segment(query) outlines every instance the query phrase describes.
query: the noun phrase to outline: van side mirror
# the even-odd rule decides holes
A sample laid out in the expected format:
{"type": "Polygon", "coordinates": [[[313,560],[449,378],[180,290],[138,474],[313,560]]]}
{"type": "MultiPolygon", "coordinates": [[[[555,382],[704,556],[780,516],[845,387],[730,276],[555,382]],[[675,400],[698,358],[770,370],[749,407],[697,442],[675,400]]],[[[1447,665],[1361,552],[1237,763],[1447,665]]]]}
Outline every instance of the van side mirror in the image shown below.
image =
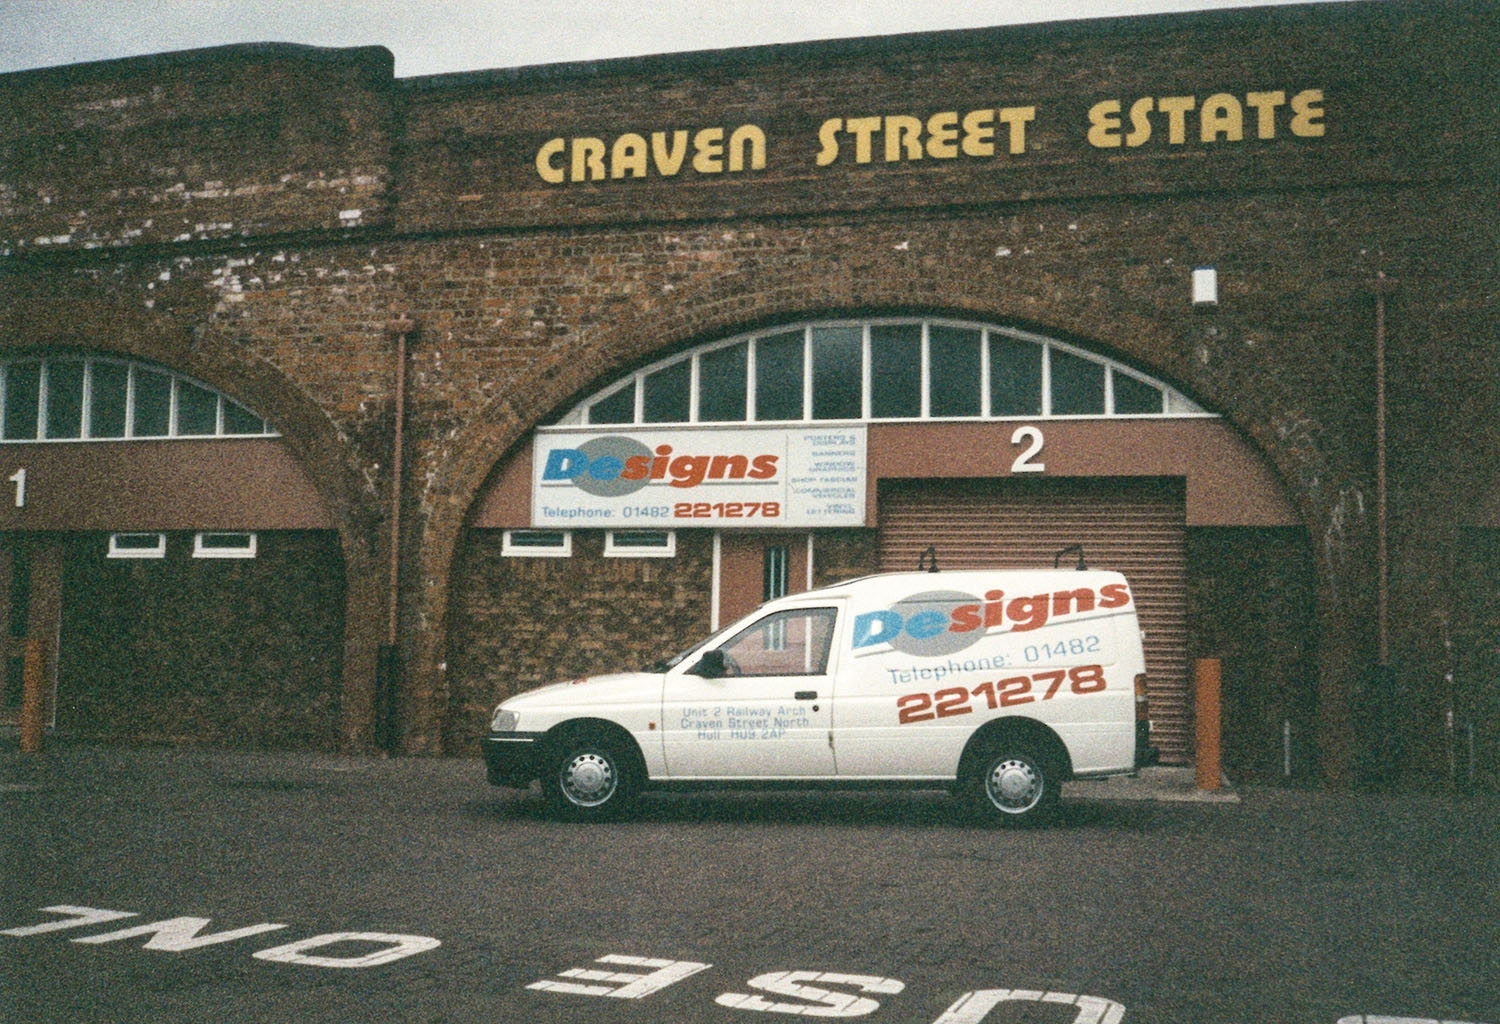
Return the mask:
{"type": "Polygon", "coordinates": [[[688,673],[707,678],[721,678],[726,674],[725,659],[723,651],[718,649],[713,649],[705,651],[698,663],[688,673]]]}

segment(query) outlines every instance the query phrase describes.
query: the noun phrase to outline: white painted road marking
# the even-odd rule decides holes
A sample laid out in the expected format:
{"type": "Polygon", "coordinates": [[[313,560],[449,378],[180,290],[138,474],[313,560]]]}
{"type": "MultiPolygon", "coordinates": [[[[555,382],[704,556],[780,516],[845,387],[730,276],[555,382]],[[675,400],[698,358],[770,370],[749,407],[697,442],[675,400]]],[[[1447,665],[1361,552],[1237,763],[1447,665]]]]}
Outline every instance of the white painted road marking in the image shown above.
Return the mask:
{"type": "Polygon", "coordinates": [[[966,993],[950,1006],[933,1024],[978,1024],[1001,1002],[1037,1002],[1072,1005],[1078,1008],[1073,1024],[1119,1024],[1126,1011],[1122,1004],[1103,998],[1062,993],[1025,990],[989,989],[966,993]]]}
{"type": "Polygon", "coordinates": [[[176,952],[190,950],[284,928],[285,924],[265,923],[207,935],[198,935],[210,922],[208,918],[180,917],[70,940],[82,944],[103,944],[148,934],[153,937],[141,948],[176,952]]]}
{"type": "MultiPolygon", "coordinates": [[[[441,946],[440,940],[425,936],[376,932],[338,932],[318,935],[253,953],[252,957],[272,962],[331,968],[364,968],[378,966],[441,946]],[[308,955],[306,951],[338,945],[345,943],[372,943],[382,947],[355,955],[308,955]]],[[[238,940],[287,927],[278,923],[263,923],[201,936],[200,931],[211,923],[211,919],[185,916],[152,922],[71,940],[83,944],[104,944],[146,935],[152,936],[141,948],[156,951],[185,952],[216,944],[238,940]]],[[[43,912],[69,915],[68,919],[0,930],[0,935],[26,937],[140,916],[136,913],[71,905],[57,905],[41,908],[43,912]]]]}
{"type": "Polygon", "coordinates": [[[138,915],[133,912],[124,912],[69,905],[55,905],[42,908],[40,912],[71,915],[71,919],[3,930],[0,934],[23,937],[108,922],[138,915]]]}
{"type": "Polygon", "coordinates": [[[539,981],[527,986],[529,989],[595,996],[636,999],[643,997],[709,968],[712,964],[687,961],[677,961],[610,954],[599,958],[594,962],[617,965],[653,968],[650,973],[613,972],[576,968],[563,971],[560,976],[604,984],[594,985],[548,980],[539,981]]]}
{"type": "MultiPolygon", "coordinates": [[[[846,1018],[867,1015],[880,1007],[876,1000],[806,984],[853,986],[865,994],[897,995],[906,989],[903,981],[877,976],[814,971],[778,971],[756,975],[745,984],[753,989],[804,1001],[773,1002],[753,993],[722,993],[714,1001],[727,1008],[805,1016],[846,1018]]],[[[364,968],[382,965],[442,946],[440,939],[400,933],[350,931],[321,934],[253,953],[254,958],[271,962],[327,968],[364,968]],[[312,955],[308,952],[348,943],[375,944],[378,948],[354,955],[312,955]]],[[[708,963],[611,954],[596,959],[595,964],[648,969],[631,971],[575,968],[562,971],[558,977],[576,980],[547,979],[530,984],[527,989],[586,996],[640,999],[713,967],[708,963]]],[[[1069,1006],[1077,1010],[1070,1024],[1122,1024],[1125,1006],[1107,998],[1023,989],[984,989],[965,992],[932,1024],[982,1024],[1002,1002],[1030,1002],[1069,1006]]],[[[188,952],[285,928],[284,924],[267,922],[203,935],[210,918],[179,916],[72,939],[73,943],[101,945],[149,935],[141,949],[172,952],[188,952]]],[[[138,917],[138,913],[60,903],[40,908],[41,913],[63,915],[63,919],[1,929],[0,936],[26,938],[138,917]]],[[[1336,1024],[1480,1024],[1458,1020],[1369,1014],[1343,1016],[1336,1024]]]]}
{"type": "Polygon", "coordinates": [[[424,936],[373,932],[342,932],[314,936],[306,939],[254,953],[254,958],[281,963],[291,963],[330,968],[366,968],[384,964],[439,947],[442,943],[438,939],[424,936]],[[334,945],[345,942],[363,942],[384,944],[386,948],[351,957],[307,956],[305,950],[334,945]]]}
{"type": "Polygon", "coordinates": [[[895,979],[873,976],[807,971],[783,971],[758,975],[747,983],[751,988],[807,1001],[803,1003],[771,1002],[756,994],[726,993],[718,996],[715,1001],[719,1005],[732,1008],[796,1015],[843,1018],[867,1015],[879,1008],[879,1001],[802,984],[808,982],[835,985],[852,985],[867,993],[895,994],[904,990],[905,984],[895,979]]]}

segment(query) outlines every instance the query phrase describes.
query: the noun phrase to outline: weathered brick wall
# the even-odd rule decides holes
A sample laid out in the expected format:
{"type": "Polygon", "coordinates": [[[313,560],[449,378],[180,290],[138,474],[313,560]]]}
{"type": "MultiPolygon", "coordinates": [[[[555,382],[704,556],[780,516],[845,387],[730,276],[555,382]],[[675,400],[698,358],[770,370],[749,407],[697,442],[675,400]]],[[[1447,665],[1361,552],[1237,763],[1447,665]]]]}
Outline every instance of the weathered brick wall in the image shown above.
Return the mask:
{"type": "Polygon", "coordinates": [[[313,229],[344,229],[388,223],[392,113],[388,96],[393,58],[382,48],[327,50],[281,44],[222,48],[0,76],[0,254],[231,239],[313,229]]]}
{"type": "Polygon", "coordinates": [[[814,562],[814,586],[819,587],[828,586],[874,573],[878,568],[877,532],[872,529],[849,529],[844,530],[821,531],[816,535],[814,562]]]}
{"type": "Polygon", "coordinates": [[[454,575],[454,601],[445,746],[448,752],[474,752],[496,702],[531,687],[592,674],[639,670],[655,660],[671,656],[708,635],[712,589],[712,542],[709,530],[678,530],[675,558],[604,558],[602,531],[574,531],[572,558],[504,557],[501,552],[503,530],[469,530],[454,575]]]}
{"type": "MultiPolygon", "coordinates": [[[[252,47],[0,77],[0,352],[59,346],[143,355],[202,378],[273,419],[325,489],[362,611],[347,621],[378,621],[394,411],[391,315],[413,316],[400,626],[409,670],[402,714],[407,749],[461,745],[494,695],[492,669],[465,661],[479,600],[469,581],[514,575],[465,569],[479,558],[463,527],[476,495],[533,427],[627,370],[682,347],[774,322],[883,312],[939,313],[1032,327],[1138,365],[1224,415],[1266,455],[1306,524],[1316,574],[1320,726],[1335,745],[1354,743],[1338,712],[1353,699],[1373,642],[1373,302],[1366,284],[1380,270],[1402,281],[1391,308],[1391,502],[1397,659],[1415,689],[1441,681],[1444,651],[1430,609],[1451,603],[1453,555],[1466,502],[1500,478],[1500,363],[1492,289],[1500,246],[1488,225],[1495,200],[1493,22],[1487,5],[1385,2],[1033,28],[391,82],[387,54],[252,47]],[[1091,104],[1132,98],[1302,88],[1324,90],[1326,135],[1226,141],[1095,148],[1085,139],[1091,104]],[[769,136],[764,170],[549,185],[536,174],[536,149],[549,138],[688,129],[759,123],[769,136]],[[822,119],[1036,103],[1027,154],[952,159],[815,165],[822,119]],[[1189,308],[1189,273],[1197,263],[1218,267],[1221,305],[1206,316],[1189,308]]],[[[605,586],[618,565],[537,566],[528,589],[559,608],[592,572],[605,586]]],[[[820,577],[862,569],[858,531],[830,542],[820,577]]],[[[345,651],[373,646],[371,636],[350,634],[345,651]]],[[[346,692],[369,692],[364,676],[345,680],[346,692]]],[[[682,572],[704,571],[685,551],[682,572]]]]}
{"type": "Polygon", "coordinates": [[[1283,782],[1283,722],[1292,723],[1292,780],[1316,779],[1318,766],[1316,585],[1305,534],[1299,529],[1195,528],[1187,532],[1189,658],[1220,658],[1222,675],[1222,749],[1225,771],[1234,781],[1283,782]]]}
{"type": "Polygon", "coordinates": [[[328,532],[260,533],[255,559],[193,559],[191,534],[170,533],[166,559],[106,560],[106,534],[80,534],[70,538],[65,549],[57,708],[57,727],[80,735],[162,742],[188,742],[250,747],[335,749],[338,740],[344,590],[343,568],[336,537],[328,532]]]}

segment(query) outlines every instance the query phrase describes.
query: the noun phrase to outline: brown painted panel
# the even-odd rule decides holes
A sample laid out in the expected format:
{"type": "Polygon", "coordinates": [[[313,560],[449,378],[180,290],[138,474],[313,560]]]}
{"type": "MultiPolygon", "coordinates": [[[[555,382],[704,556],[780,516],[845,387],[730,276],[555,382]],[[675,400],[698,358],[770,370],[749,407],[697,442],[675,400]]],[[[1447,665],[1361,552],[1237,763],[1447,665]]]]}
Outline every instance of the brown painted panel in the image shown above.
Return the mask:
{"type": "Polygon", "coordinates": [[[255,530],[332,528],[333,523],[327,507],[282,440],[273,438],[14,444],[0,445],[0,531],[27,530],[155,531],[201,529],[255,530]],[[24,507],[16,507],[17,482],[4,479],[25,469],[24,507]]]}
{"type": "Polygon", "coordinates": [[[1257,453],[1219,418],[1121,419],[982,422],[872,423],[869,432],[868,509],[877,509],[876,487],[882,479],[965,478],[1180,477],[1186,480],[1187,526],[1275,526],[1299,524],[1276,476],[1257,453]],[[1023,426],[1039,430],[1043,445],[1029,463],[1045,467],[1042,472],[1017,472],[1017,463],[1031,446],[1031,439],[1016,434],[1023,426]]]}

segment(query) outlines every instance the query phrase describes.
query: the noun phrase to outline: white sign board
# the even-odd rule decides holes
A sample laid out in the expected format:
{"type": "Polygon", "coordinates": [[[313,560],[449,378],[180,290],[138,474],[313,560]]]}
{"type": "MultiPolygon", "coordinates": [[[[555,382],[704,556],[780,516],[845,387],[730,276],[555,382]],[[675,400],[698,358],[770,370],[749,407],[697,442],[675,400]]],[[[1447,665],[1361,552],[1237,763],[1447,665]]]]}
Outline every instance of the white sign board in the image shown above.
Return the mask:
{"type": "Polygon", "coordinates": [[[532,521],[533,527],[666,529],[682,527],[799,528],[861,526],[865,525],[866,429],[864,425],[708,428],[636,427],[562,427],[537,430],[533,455],[532,521]]]}

